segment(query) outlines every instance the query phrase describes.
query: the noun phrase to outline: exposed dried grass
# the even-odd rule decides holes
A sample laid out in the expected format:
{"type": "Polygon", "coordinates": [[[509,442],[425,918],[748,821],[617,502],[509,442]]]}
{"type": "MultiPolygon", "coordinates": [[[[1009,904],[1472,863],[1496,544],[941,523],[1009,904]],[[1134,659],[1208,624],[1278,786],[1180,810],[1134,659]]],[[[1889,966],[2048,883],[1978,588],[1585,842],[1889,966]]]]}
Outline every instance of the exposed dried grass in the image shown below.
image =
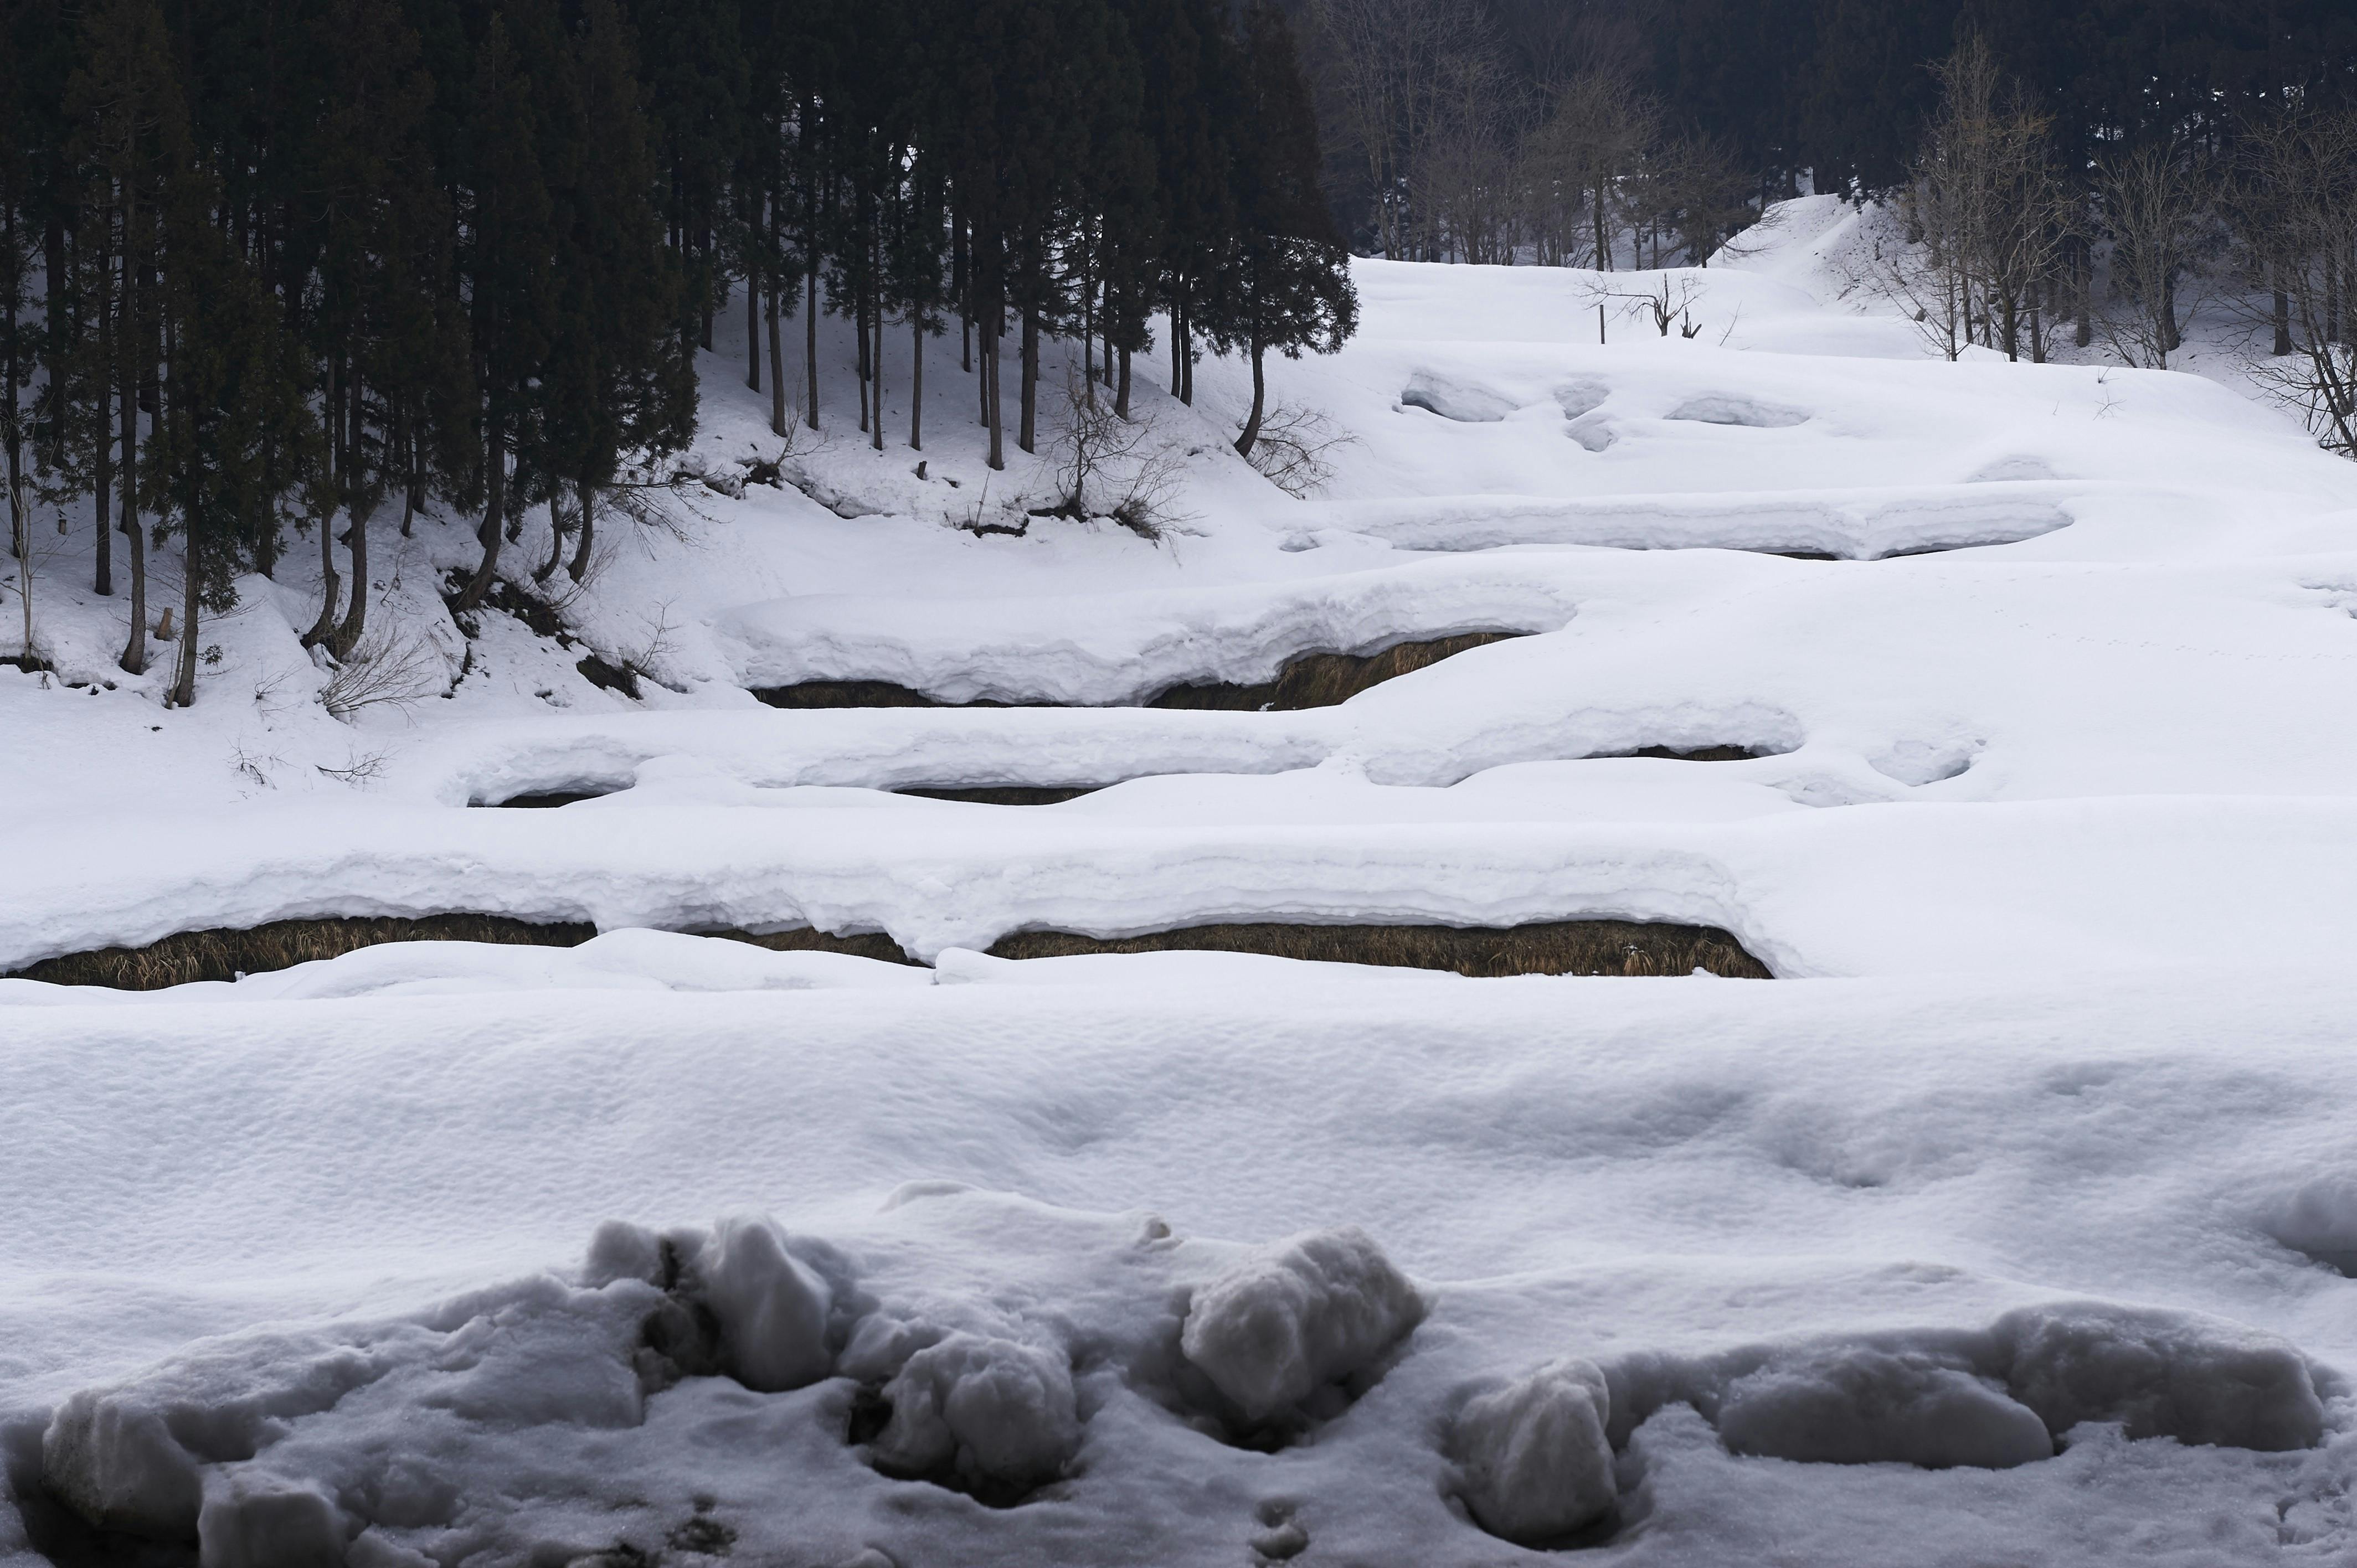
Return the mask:
{"type": "Polygon", "coordinates": [[[1448,971],[1480,979],[1531,974],[1561,975],[1668,976],[1690,974],[1697,969],[1729,978],[1771,980],[1773,974],[1730,934],[1716,928],[1598,919],[1534,924],[1504,929],[1393,925],[1321,925],[1289,923],[1213,924],[1129,938],[1105,939],[1057,931],[1024,931],[1004,938],[989,950],[995,956],[1014,959],[1178,950],[1247,952],[1290,959],[1448,971]]]}
{"type": "Polygon", "coordinates": [[[890,936],[881,933],[834,934],[804,927],[782,931],[757,934],[734,929],[705,931],[698,934],[742,942],[777,951],[824,951],[907,965],[917,963],[890,936]]]}
{"type": "Polygon", "coordinates": [[[895,793],[934,800],[1002,806],[1039,806],[1060,803],[1095,792],[1102,785],[1065,787],[1003,786],[956,788],[903,788],[895,793]]]}
{"type": "Polygon", "coordinates": [[[449,914],[416,918],[366,918],[283,920],[244,929],[217,929],[178,933],[141,948],[113,947],[43,961],[16,972],[14,977],[67,985],[91,985],[142,992],[199,981],[230,981],[243,973],[268,972],[383,943],[427,940],[457,940],[513,945],[575,946],[597,934],[590,923],[534,923],[500,915],[449,914]]]}
{"type": "MultiPolygon", "coordinates": [[[[1374,654],[1308,653],[1288,660],[1275,681],[1258,684],[1209,683],[1171,687],[1142,705],[1168,709],[1236,711],[1290,711],[1334,705],[1379,683],[1418,671],[1465,650],[1526,634],[1491,630],[1398,644],[1374,654]]],[[[991,700],[949,704],[904,686],[878,681],[811,681],[782,687],[756,689],[752,694],[771,706],[789,709],[958,706],[990,707],[1062,704],[1017,704],[991,700]]]]}

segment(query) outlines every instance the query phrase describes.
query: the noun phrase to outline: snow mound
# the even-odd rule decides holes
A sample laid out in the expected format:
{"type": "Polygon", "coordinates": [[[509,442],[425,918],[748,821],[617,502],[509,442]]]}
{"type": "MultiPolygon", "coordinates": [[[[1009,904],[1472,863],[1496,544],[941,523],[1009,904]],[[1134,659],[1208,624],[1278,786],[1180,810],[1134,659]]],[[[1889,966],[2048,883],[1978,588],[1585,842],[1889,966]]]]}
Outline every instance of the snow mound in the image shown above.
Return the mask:
{"type": "Polygon", "coordinates": [[[2039,1415],[1969,1369],[1931,1354],[1861,1347],[1760,1369],[1735,1380],[1727,1390],[1717,1423],[1723,1441],[1733,1453],[1813,1463],[1857,1464],[1896,1462],[1933,1470],[1962,1466],[2003,1469],[2052,1456],[2053,1442],[2039,1415]]]}
{"type": "Polygon", "coordinates": [[[2185,1314],[2084,1303],[2071,1303],[2018,1310],[1999,1320],[1994,1332],[2011,1362],[2007,1380],[2014,1397],[2034,1410],[2058,1437],[2083,1422],[2118,1422],[2128,1438],[2169,1437],[2185,1444],[2281,1451],[2314,1447],[2323,1440],[2323,1409],[2306,1360],[2290,1344],[2257,1330],[2185,1314]]]}
{"type": "Polygon", "coordinates": [[[1318,1391],[1363,1371],[1421,1320],[1425,1308],[1421,1295],[1361,1229],[1343,1228],[1299,1234],[1230,1268],[1194,1292],[1181,1331],[1182,1354],[1255,1425],[1297,1410],[1318,1391]]]}
{"type": "Polygon", "coordinates": [[[1451,1446],[1463,1472],[1465,1502],[1477,1522],[1491,1533],[1519,1544],[1540,1544],[1572,1534],[1607,1517],[1616,1498],[1613,1451],[1607,1435],[1610,1402],[1605,1375],[1589,1361],[1567,1358],[1547,1362],[1507,1385],[1470,1399],[1453,1423],[1451,1446]]]}
{"type": "Polygon", "coordinates": [[[912,1355],[883,1390],[892,1415],[870,1449],[880,1469],[910,1476],[952,1477],[970,1489],[1028,1488],[1054,1480],[1064,1472],[1080,1445],[1081,1427],[1069,1365],[1064,1357],[1039,1347],[960,1331],[912,1355]]]}
{"type": "Polygon", "coordinates": [[[2277,1198],[2262,1216],[2260,1228],[2281,1244],[2345,1275],[2357,1279],[2357,1174],[2344,1171],[2311,1180],[2277,1198]]]}
{"type": "Polygon", "coordinates": [[[1458,423],[1498,423],[1515,412],[1515,405],[1503,396],[1481,387],[1430,372],[1420,371],[1412,376],[1399,399],[1403,407],[1418,408],[1458,423]]]}
{"type": "Polygon", "coordinates": [[[1806,423],[1812,416],[1805,413],[1734,393],[1707,393],[1687,399],[1663,416],[1666,420],[1755,428],[1787,428],[1806,423]]]}

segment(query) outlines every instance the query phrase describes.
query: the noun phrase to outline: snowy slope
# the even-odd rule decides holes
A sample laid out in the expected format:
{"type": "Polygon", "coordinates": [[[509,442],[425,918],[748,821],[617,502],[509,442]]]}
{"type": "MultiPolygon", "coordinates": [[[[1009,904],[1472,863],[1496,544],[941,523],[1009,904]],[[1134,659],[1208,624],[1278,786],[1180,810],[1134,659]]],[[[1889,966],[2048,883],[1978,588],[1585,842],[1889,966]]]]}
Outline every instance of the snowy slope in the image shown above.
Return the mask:
{"type": "MultiPolygon", "coordinates": [[[[924,478],[905,444],[905,363],[888,362],[886,451],[853,433],[848,376],[830,363],[826,442],[781,455],[791,485],[699,488],[668,532],[611,521],[605,567],[561,605],[572,648],[490,612],[470,642],[440,608],[438,574],[472,559],[463,519],[382,542],[378,611],[433,676],[414,703],[331,719],[295,634],[316,608],[303,555],[248,585],[190,711],[111,667],[124,623],[62,554],[35,589],[48,678],[0,669],[1,964],[292,917],[475,911],[593,922],[607,935],[570,951],[415,943],[229,983],[128,995],[2,981],[0,1418],[11,1470],[169,1534],[204,1526],[209,1562],[559,1563],[613,1549],[793,1563],[1509,1563],[1596,1497],[1618,1498],[1602,1557],[1636,1563],[2343,1563],[2357,1558],[2357,1147],[2346,1133],[2357,881],[2357,478],[2271,412],[2197,376],[1930,359],[1911,326],[1843,285],[1856,220],[1812,199],[1749,254],[1670,276],[1702,330],[1662,338],[1627,299],[1663,276],[1361,263],[1363,333],[1339,357],[1272,367],[1275,388],[1354,436],[1323,496],[1292,500],[1224,449],[1249,388],[1242,365],[1207,361],[1196,409],[1139,394],[1187,477],[1165,538],[1041,517],[1004,536],[1050,495],[1044,460],[988,478],[953,343],[929,366],[924,478]],[[1500,925],[1590,916],[1722,925],[1780,980],[1480,980],[1199,953],[1003,962],[975,950],[1026,927],[1124,935],[1227,918],[1500,925]],[[1477,630],[1525,632],[1311,712],[1206,714],[1133,705],[1177,682],[1268,680],[1286,658],[1477,630]],[[1039,705],[781,712],[748,691],[811,679],[1039,705]],[[801,927],[888,933],[931,971],[666,933],[801,927]],[[993,808],[888,792],[1000,784],[1111,786],[1059,806],[993,808]],[[587,650],[647,672],[634,702],[575,670],[587,650]],[[649,1348],[639,1325],[667,1311],[720,1337],[649,1348]],[[532,791],[608,792],[552,811],[478,809],[532,791]],[[894,1402],[890,1425],[863,1428],[863,1384],[894,1402]],[[1631,756],[1734,746],[1747,762],[1631,756]]],[[[726,356],[706,360],[705,472],[781,447],[726,356]]]]}

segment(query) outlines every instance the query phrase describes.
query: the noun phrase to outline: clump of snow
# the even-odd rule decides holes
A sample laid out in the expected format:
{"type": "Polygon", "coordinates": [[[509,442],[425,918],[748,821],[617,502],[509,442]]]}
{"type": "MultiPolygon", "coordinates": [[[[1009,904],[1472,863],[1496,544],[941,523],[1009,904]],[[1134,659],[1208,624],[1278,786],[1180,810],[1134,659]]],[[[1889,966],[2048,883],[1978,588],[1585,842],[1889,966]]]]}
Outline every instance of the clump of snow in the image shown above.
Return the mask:
{"type": "Polygon", "coordinates": [[[960,1331],[914,1353],[885,1387],[883,1397],[891,1406],[890,1421],[871,1446],[880,1468],[915,1477],[947,1476],[974,1489],[1028,1488],[1061,1476],[1080,1444],[1081,1426],[1069,1365],[1064,1357],[1040,1347],[960,1331]]]}
{"type": "Polygon", "coordinates": [[[741,1216],[718,1224],[696,1262],[705,1298],[720,1323],[724,1352],[732,1373],[750,1389],[770,1393],[802,1387],[827,1375],[830,1359],[825,1340],[830,1292],[823,1280],[787,1251],[784,1233],[772,1219],[741,1216]]]}
{"type": "Polygon", "coordinates": [[[199,1560],[204,1568],[341,1568],[346,1560],[346,1521],[334,1501],[313,1485],[285,1483],[269,1475],[231,1472],[208,1489],[199,1520],[199,1560]]]}
{"type": "Polygon", "coordinates": [[[1355,1227],[1302,1233],[1239,1262],[1195,1291],[1182,1327],[1182,1353],[1250,1423],[1259,1423],[1297,1410],[1317,1391],[1363,1371],[1420,1321],[1426,1308],[1419,1294],[1363,1230],[1355,1227]]]}
{"type": "Polygon", "coordinates": [[[1924,1352],[1860,1346],[1767,1365],[1730,1383],[1719,1410],[1717,1428],[1731,1452],[1805,1462],[1846,1464],[1896,1462],[1933,1469],[1964,1466],[2005,1468],[2052,1456],[2053,1441],[2039,1416],[1989,1380],[1946,1358],[1924,1352]]]}
{"type": "Polygon", "coordinates": [[[1521,1544],[1539,1544],[1572,1534],[1607,1517],[1616,1501],[1614,1458],[1607,1431],[1611,1402],[1605,1376],[1591,1361],[1567,1358],[1547,1362],[1506,1385],[1469,1399],[1453,1423],[1451,1447],[1464,1473],[1464,1499],[1474,1519],[1489,1532],[1521,1544]]]}
{"type": "Polygon", "coordinates": [[[2088,1303],[2072,1303],[2018,1310],[1999,1321],[1995,1335],[2011,1357],[2008,1381],[2013,1395],[2036,1412],[2058,1437],[2083,1422],[2118,1422],[2128,1438],[2171,1437],[2182,1443],[2276,1451],[2313,1447],[2322,1440],[2325,1413],[2306,1359],[2288,1342],[2255,1329],[2181,1313],[2088,1303]]]}

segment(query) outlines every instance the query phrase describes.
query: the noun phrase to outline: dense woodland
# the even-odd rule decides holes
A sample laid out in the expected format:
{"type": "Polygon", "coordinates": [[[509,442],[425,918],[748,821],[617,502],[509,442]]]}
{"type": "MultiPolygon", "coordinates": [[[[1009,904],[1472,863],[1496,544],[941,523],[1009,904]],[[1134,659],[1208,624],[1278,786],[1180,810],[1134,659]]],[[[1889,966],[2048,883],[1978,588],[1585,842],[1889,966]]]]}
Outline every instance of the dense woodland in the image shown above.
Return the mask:
{"type": "MultiPolygon", "coordinates": [[[[853,414],[821,407],[817,317],[831,312],[857,326],[859,428],[921,449],[921,399],[887,437],[881,381],[925,376],[928,343],[974,378],[993,467],[1039,442],[1041,339],[1074,339],[1090,371],[1083,396],[1127,418],[1135,360],[1157,349],[1148,318],[1162,316],[1173,392],[1191,400],[1193,362],[1207,349],[1264,357],[1338,347],[1355,321],[1345,252],[1320,189],[1316,120],[1286,19],[1263,0],[13,0],[0,71],[0,431],[19,583],[30,582],[34,529],[96,526],[95,591],[129,597],[125,671],[145,671],[176,608],[174,700],[194,700],[201,617],[231,606],[235,575],[316,548],[325,585],[307,642],[347,660],[367,636],[370,534],[436,505],[479,520],[479,560],[450,596],[466,612],[502,577],[585,572],[602,507],[651,481],[694,432],[698,348],[741,354],[748,383],[768,389],[777,432],[853,414]],[[155,614],[146,554],[168,536],[188,563],[178,604],[155,614]],[[545,560],[502,563],[533,507],[554,525],[545,560]]],[[[1259,435],[1259,402],[1236,439],[1249,456],[1259,435]]]]}

